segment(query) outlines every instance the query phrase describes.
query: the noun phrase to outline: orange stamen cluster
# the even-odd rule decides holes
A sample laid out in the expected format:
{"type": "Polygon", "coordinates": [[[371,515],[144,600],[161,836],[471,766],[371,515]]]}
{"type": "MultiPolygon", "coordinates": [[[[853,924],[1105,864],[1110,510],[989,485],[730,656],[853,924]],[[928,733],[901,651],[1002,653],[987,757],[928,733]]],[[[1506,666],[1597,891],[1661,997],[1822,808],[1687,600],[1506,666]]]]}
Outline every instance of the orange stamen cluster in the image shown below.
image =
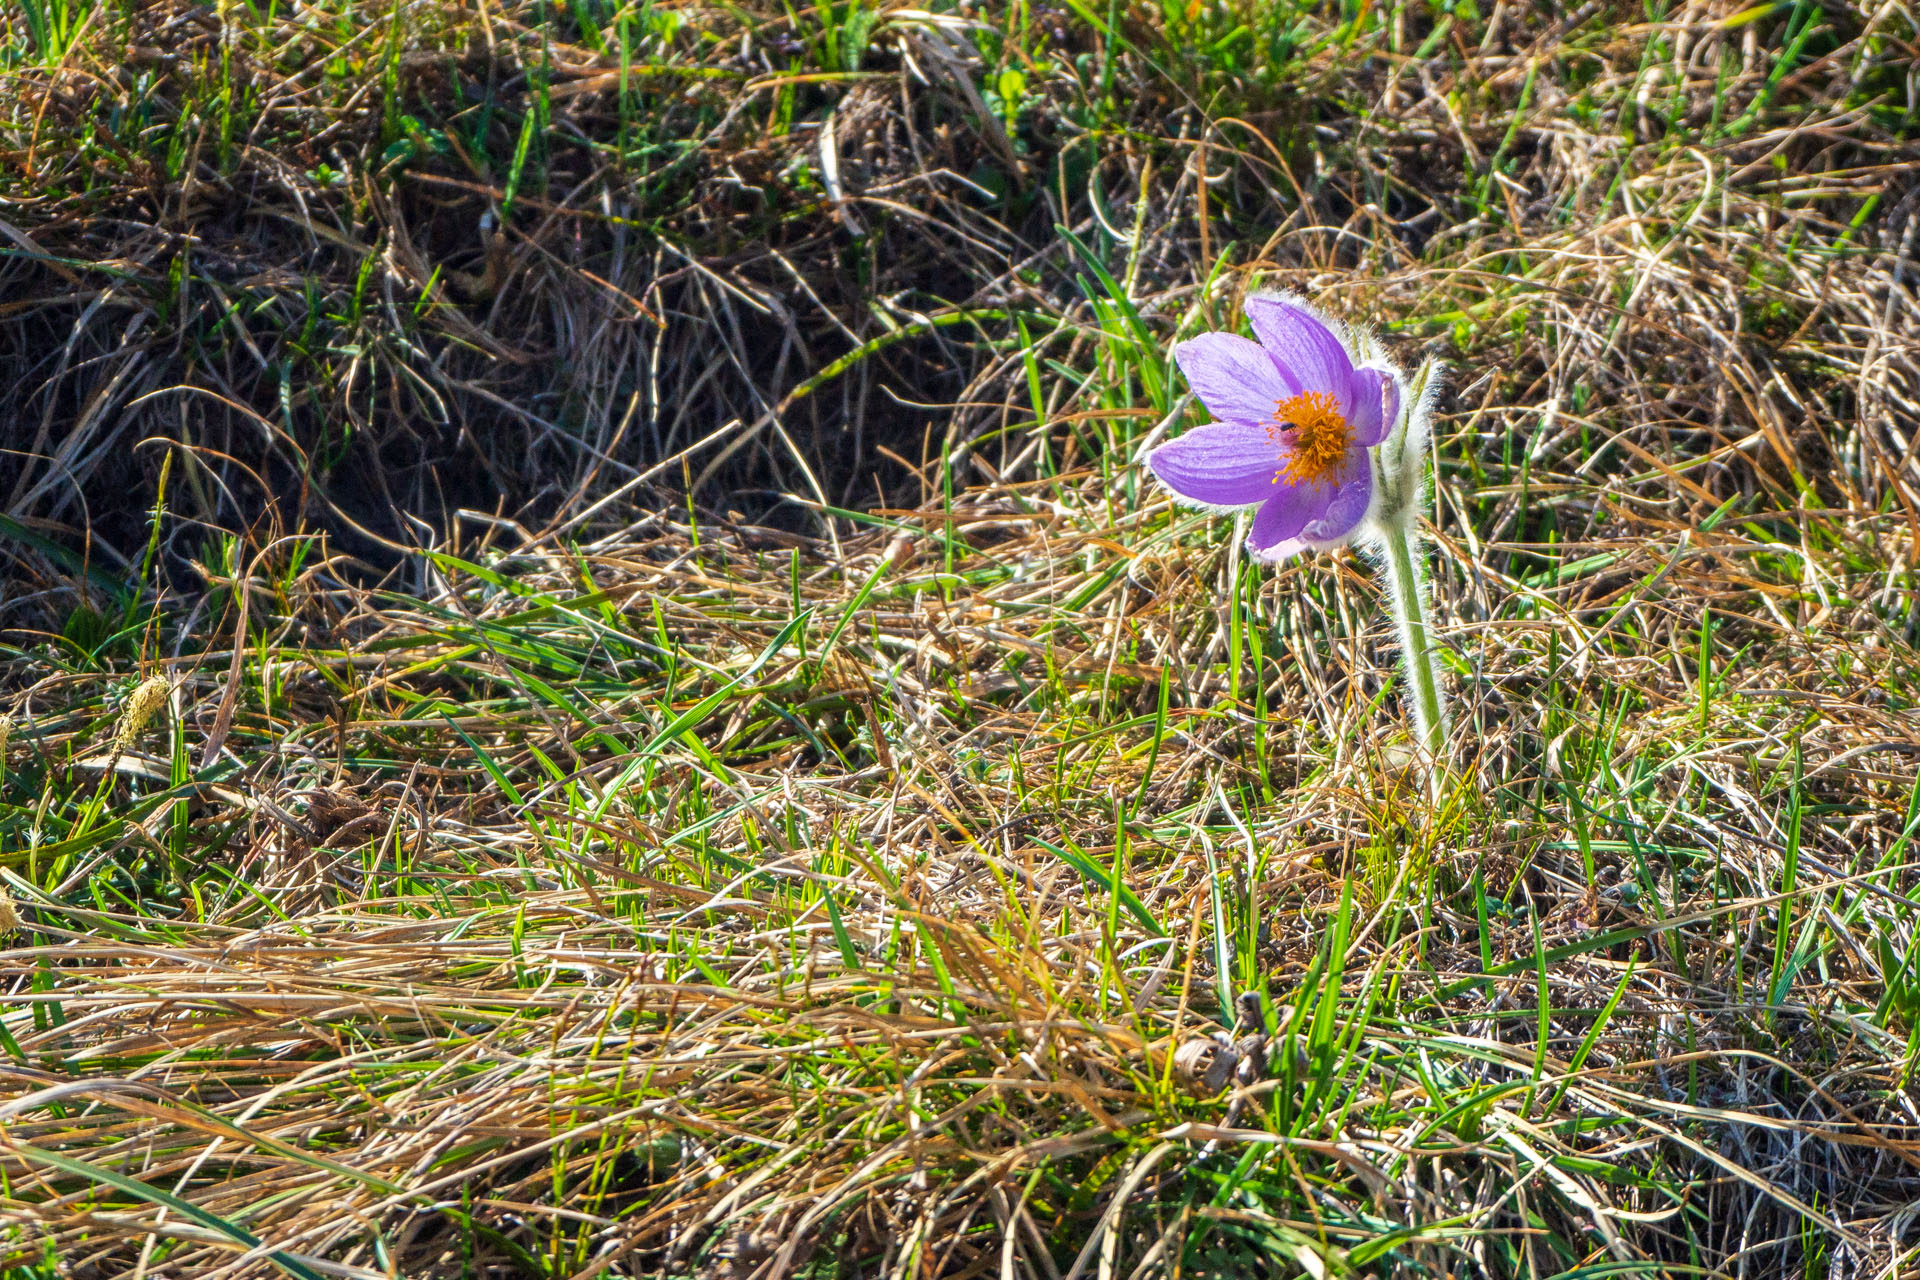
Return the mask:
{"type": "Polygon", "coordinates": [[[1307,392],[1276,403],[1273,423],[1266,429],[1269,436],[1282,450],[1283,466],[1275,473],[1274,482],[1295,485],[1331,482],[1337,478],[1352,444],[1352,428],[1341,413],[1337,398],[1327,392],[1307,392]]]}

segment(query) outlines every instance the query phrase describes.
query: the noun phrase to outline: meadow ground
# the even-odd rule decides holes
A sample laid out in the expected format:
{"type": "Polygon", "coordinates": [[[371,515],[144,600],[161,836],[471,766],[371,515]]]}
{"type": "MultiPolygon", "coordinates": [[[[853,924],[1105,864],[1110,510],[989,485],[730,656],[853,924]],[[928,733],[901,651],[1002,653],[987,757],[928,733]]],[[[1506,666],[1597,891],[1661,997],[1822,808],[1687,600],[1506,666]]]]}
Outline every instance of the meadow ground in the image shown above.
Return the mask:
{"type": "Polygon", "coordinates": [[[1920,855],[1916,239],[1920,234],[1920,29],[1900,2],[1552,4],[1424,0],[731,4],[521,0],[29,0],[0,10],[0,465],[6,742],[0,776],[0,1247],[7,1276],[589,1277],[1732,1276],[1891,1279],[1920,1272],[1920,855]],[[1144,447],[1205,420],[1165,353],[1176,338],[1235,325],[1254,286],[1289,286],[1454,369],[1436,426],[1431,572],[1456,716],[1451,774],[1429,795],[1411,758],[1376,573],[1351,552],[1256,566],[1227,518],[1175,508],[1137,464],[1144,447]]]}

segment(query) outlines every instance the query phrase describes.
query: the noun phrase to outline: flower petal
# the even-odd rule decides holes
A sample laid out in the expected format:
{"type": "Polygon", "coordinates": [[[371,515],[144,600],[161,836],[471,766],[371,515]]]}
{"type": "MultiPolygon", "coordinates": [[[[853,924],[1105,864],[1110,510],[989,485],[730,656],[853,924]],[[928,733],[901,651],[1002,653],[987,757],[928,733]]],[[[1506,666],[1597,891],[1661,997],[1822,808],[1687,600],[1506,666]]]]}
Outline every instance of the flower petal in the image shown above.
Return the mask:
{"type": "Polygon", "coordinates": [[[1371,463],[1365,449],[1355,449],[1349,453],[1340,478],[1324,501],[1324,509],[1300,530],[1298,536],[1308,544],[1322,549],[1347,542],[1370,512],[1375,500],[1375,485],[1371,463]]]}
{"type": "Polygon", "coordinates": [[[1207,333],[1175,346],[1172,354],[1193,388],[1217,421],[1261,425],[1272,421],[1277,403],[1295,394],[1272,359],[1260,345],[1232,333],[1207,333]]]}
{"type": "Polygon", "coordinates": [[[1249,297],[1245,307],[1256,335],[1290,385],[1289,394],[1317,391],[1340,395],[1349,388],[1354,363],[1337,333],[1308,304],[1287,296],[1249,297]]]}
{"type": "Polygon", "coordinates": [[[1252,548],[1249,543],[1250,553],[1256,561],[1278,565],[1311,548],[1308,543],[1298,538],[1284,539],[1268,548],[1252,548]]]}
{"type": "Polygon", "coordinates": [[[1245,507],[1271,498],[1277,486],[1275,477],[1281,466],[1280,451],[1263,427],[1234,423],[1216,423],[1195,428],[1179,438],[1150,451],[1145,461],[1152,473],[1180,499],[1190,504],[1224,508],[1245,507]]]}
{"type": "Polygon", "coordinates": [[[1276,554],[1281,545],[1292,541],[1316,520],[1324,516],[1327,503],[1336,491],[1328,485],[1283,485],[1257,511],[1249,531],[1247,546],[1256,559],[1282,559],[1286,553],[1276,554]]]}
{"type": "Polygon", "coordinates": [[[1401,396],[1398,381],[1387,371],[1374,368],[1360,368],[1355,370],[1349,382],[1350,391],[1342,407],[1354,432],[1354,443],[1365,448],[1377,445],[1388,435],[1398,418],[1401,396]]]}

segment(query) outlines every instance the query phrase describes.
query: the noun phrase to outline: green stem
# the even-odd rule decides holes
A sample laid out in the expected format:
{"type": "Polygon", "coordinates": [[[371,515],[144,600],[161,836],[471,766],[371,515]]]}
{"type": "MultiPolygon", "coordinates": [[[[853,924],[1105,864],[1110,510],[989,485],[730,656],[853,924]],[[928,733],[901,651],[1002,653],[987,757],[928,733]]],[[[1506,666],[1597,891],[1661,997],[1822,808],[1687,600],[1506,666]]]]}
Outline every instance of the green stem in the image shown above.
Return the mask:
{"type": "Polygon", "coordinates": [[[1415,719],[1419,738],[1437,766],[1445,746],[1447,730],[1431,646],[1431,628],[1426,598],[1414,559],[1416,534],[1411,527],[1401,526],[1388,529],[1384,538],[1387,547],[1391,606],[1401,635],[1403,663],[1412,688],[1415,719]]]}

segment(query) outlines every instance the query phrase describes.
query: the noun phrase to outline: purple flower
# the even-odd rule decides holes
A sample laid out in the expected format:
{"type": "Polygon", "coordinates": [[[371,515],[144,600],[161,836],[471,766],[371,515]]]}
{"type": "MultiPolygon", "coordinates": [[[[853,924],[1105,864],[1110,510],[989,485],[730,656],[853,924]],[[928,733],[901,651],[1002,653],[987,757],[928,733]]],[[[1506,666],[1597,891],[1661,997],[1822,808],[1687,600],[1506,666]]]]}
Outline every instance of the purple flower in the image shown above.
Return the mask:
{"type": "Polygon", "coordinates": [[[1292,295],[1249,298],[1245,307],[1259,343],[1223,331],[1201,335],[1174,348],[1173,357],[1216,421],[1151,451],[1145,463],[1183,504],[1230,511],[1258,505],[1247,543],[1257,559],[1278,562],[1305,547],[1324,548],[1347,542],[1374,508],[1377,488],[1367,450],[1381,442],[1396,423],[1402,398],[1400,375],[1365,334],[1350,334],[1292,295]]]}

